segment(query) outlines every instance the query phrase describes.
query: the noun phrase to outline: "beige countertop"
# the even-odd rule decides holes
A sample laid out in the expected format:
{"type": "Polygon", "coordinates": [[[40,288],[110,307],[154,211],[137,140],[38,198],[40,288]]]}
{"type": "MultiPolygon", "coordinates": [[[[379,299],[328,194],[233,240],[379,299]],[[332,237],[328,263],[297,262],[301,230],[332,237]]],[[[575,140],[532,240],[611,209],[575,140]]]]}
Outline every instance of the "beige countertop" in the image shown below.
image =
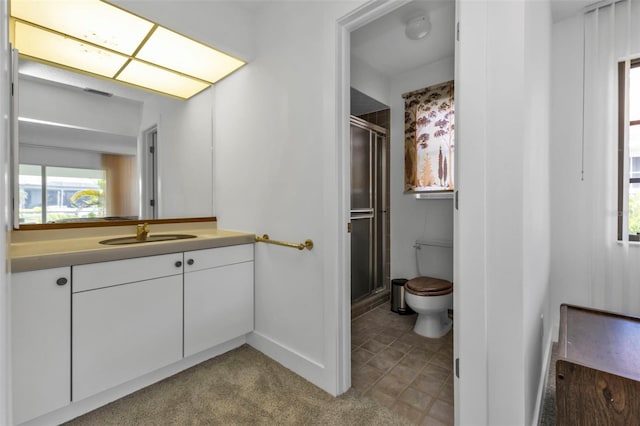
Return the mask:
{"type": "Polygon", "coordinates": [[[179,252],[251,243],[255,242],[255,234],[221,229],[201,223],[195,224],[165,225],[152,225],[149,235],[179,233],[196,235],[196,238],[120,245],[106,245],[98,243],[105,239],[135,236],[135,226],[114,227],[114,229],[95,229],[66,231],[13,231],[10,249],[10,272],[18,272],[133,258],[179,252]]]}

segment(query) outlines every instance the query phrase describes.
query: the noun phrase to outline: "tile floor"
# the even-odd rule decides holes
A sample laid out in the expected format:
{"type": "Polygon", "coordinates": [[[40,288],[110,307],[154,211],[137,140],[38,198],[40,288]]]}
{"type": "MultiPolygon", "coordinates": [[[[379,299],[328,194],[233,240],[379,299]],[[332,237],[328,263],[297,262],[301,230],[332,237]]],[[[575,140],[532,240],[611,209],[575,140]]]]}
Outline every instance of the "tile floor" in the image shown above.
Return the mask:
{"type": "Polygon", "coordinates": [[[390,303],[386,303],[352,320],[352,387],[360,393],[373,399],[394,411],[411,423],[418,425],[454,425],[453,392],[453,330],[440,339],[425,338],[414,333],[412,329],[416,315],[399,315],[390,311],[390,303]]]}

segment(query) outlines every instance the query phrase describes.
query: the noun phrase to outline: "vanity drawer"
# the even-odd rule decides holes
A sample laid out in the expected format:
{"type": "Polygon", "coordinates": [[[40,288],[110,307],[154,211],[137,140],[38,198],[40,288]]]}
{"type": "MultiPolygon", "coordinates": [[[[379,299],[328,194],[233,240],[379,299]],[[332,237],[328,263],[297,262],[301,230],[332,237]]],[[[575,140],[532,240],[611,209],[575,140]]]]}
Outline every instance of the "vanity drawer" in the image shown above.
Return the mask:
{"type": "Polygon", "coordinates": [[[183,273],[183,253],[178,253],[138,258],[73,266],[72,291],[74,293],[127,283],[141,281],[183,273]]]}
{"type": "Polygon", "coordinates": [[[185,272],[190,272],[234,264],[253,261],[254,257],[254,244],[244,244],[232,246],[184,252],[185,272]]]}

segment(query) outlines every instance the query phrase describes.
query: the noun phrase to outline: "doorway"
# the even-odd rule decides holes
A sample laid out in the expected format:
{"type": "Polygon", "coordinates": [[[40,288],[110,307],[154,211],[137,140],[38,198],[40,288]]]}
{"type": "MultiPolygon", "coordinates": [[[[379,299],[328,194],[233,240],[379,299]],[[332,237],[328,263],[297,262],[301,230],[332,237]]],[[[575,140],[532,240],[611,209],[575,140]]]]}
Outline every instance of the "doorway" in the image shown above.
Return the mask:
{"type": "Polygon", "coordinates": [[[159,217],[158,212],[158,186],[157,163],[157,145],[158,132],[157,127],[155,125],[143,132],[143,155],[140,155],[142,172],[141,175],[142,184],[141,191],[141,218],[157,219],[159,217]]]}
{"type": "MultiPolygon", "coordinates": [[[[454,2],[401,1],[397,2],[371,2],[342,19],[339,23],[342,30],[339,41],[339,82],[342,92],[338,109],[342,145],[338,148],[344,159],[342,166],[343,177],[350,176],[350,121],[345,120],[349,115],[349,90],[355,88],[390,106],[392,115],[390,130],[394,134],[389,141],[391,149],[390,161],[391,204],[394,216],[391,227],[391,274],[394,278],[414,273],[413,243],[416,237],[415,233],[423,229],[425,218],[416,211],[423,209],[424,204],[415,201],[415,197],[402,193],[403,175],[402,147],[403,115],[401,94],[454,78],[454,2]],[[427,8],[432,20],[431,40],[438,40],[437,49],[431,46],[414,54],[406,69],[399,70],[395,67],[403,61],[394,59],[396,53],[400,53],[402,43],[407,43],[402,26],[406,15],[421,8],[427,8]],[[369,51],[376,60],[375,66],[388,67],[387,83],[377,84],[381,80],[368,73],[375,63],[363,63],[364,55],[369,51]],[[386,30],[396,37],[385,46],[386,50],[380,49],[377,44],[382,40],[376,37],[386,30]],[[393,15],[395,19],[387,20],[380,32],[375,32],[369,24],[388,15],[393,15]],[[415,78],[416,72],[433,63],[430,73],[421,73],[421,77],[415,78]],[[353,71],[363,71],[362,79],[356,82],[353,78],[353,71]],[[438,81],[416,83],[415,87],[405,87],[425,79],[425,75],[438,81]],[[363,43],[359,48],[354,48],[352,41],[359,36],[363,43]],[[435,23],[448,22],[449,28],[439,28],[435,23]]],[[[373,357],[357,366],[359,354],[347,354],[355,339],[358,347],[358,327],[350,327],[342,319],[344,325],[341,343],[342,360],[341,371],[351,372],[353,368],[366,371],[372,364],[373,357]]],[[[453,423],[453,404],[458,411],[453,390],[454,376],[452,371],[439,385],[438,392],[432,402],[443,401],[444,390],[448,391],[447,423],[453,423]]],[[[409,340],[410,327],[399,334],[400,328],[408,326],[404,318],[392,314],[385,309],[381,324],[388,327],[390,319],[395,319],[393,326],[397,327],[396,340],[413,346],[421,346],[422,342],[409,340]]],[[[344,239],[345,262],[343,278],[345,283],[351,283],[352,261],[348,254],[352,245],[357,243],[351,234],[344,239]]],[[[449,337],[447,342],[439,342],[450,346],[442,357],[442,366],[453,370],[453,338],[449,337]]],[[[342,202],[347,208],[347,222],[350,222],[351,183],[344,179],[347,184],[342,187],[342,202]]],[[[398,393],[397,398],[406,398],[402,394],[418,391],[430,394],[416,384],[417,375],[409,382],[406,389],[398,393]]],[[[343,285],[340,290],[343,297],[341,317],[346,320],[350,312],[346,306],[347,286],[343,285]]],[[[386,380],[382,375],[376,383],[359,384],[361,388],[369,387],[371,393],[386,380]]],[[[347,389],[350,385],[358,386],[358,375],[354,374],[345,380],[347,389]]],[[[430,417],[430,407],[422,407],[429,412],[423,411],[422,418],[430,417]]],[[[365,334],[376,331],[363,325],[365,334]]],[[[412,40],[411,47],[418,47],[421,42],[412,40]]],[[[389,352],[393,352],[391,346],[393,342],[386,345],[389,352]]],[[[400,365],[403,357],[389,371],[400,365]]],[[[426,386],[436,386],[431,380],[426,386]]],[[[364,348],[367,342],[361,342],[360,347],[364,348]]],[[[387,333],[389,339],[394,335],[387,333]]]]}

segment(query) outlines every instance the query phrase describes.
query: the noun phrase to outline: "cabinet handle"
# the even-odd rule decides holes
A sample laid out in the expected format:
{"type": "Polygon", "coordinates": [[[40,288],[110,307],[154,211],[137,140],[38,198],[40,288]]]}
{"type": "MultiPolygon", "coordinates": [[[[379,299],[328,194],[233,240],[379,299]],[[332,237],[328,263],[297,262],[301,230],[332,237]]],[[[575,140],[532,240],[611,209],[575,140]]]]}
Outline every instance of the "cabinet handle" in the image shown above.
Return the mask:
{"type": "Polygon", "coordinates": [[[175,264],[176,267],[181,267],[182,265],[182,261],[176,261],[175,264]]]}
{"type": "Polygon", "coordinates": [[[189,259],[187,262],[188,265],[192,265],[196,262],[192,259],[189,259]]]}
{"type": "Polygon", "coordinates": [[[63,277],[62,277],[58,279],[57,279],[56,283],[58,286],[62,286],[66,285],[68,281],[67,278],[63,277]]]}

